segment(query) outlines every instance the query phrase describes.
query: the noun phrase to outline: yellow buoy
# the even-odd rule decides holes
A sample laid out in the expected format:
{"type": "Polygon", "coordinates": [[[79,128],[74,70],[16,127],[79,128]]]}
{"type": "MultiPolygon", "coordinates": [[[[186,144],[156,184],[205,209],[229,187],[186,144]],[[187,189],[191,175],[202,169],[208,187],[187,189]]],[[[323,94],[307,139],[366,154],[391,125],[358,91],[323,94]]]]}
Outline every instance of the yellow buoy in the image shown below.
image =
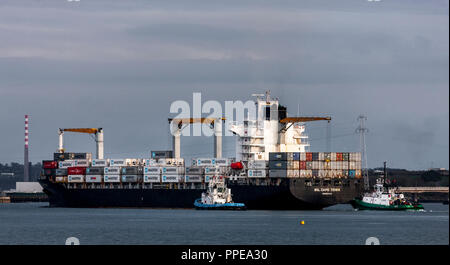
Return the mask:
{"type": "Polygon", "coordinates": [[[299,223],[302,225],[306,224],[305,223],[303,220],[299,223]]]}

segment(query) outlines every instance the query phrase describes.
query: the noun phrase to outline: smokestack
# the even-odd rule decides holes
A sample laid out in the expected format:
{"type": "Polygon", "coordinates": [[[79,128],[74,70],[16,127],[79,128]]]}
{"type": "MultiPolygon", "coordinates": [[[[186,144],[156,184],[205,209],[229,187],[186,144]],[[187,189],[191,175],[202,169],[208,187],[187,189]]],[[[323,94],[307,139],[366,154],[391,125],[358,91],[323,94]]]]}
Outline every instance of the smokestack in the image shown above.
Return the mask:
{"type": "Polygon", "coordinates": [[[24,182],[29,182],[29,166],[28,149],[29,132],[28,129],[28,115],[25,115],[25,137],[24,156],[24,182]]]}

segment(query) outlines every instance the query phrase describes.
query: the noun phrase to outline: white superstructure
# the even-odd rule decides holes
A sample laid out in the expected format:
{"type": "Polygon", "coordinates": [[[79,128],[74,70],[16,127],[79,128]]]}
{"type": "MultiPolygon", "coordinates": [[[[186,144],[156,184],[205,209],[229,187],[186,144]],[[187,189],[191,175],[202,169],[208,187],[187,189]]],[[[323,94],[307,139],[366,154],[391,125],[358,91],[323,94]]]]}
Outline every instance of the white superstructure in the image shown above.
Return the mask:
{"type": "Polygon", "coordinates": [[[287,116],[283,112],[283,106],[279,112],[280,108],[278,99],[272,99],[267,91],[265,97],[259,94],[255,100],[257,116],[252,119],[247,117],[241,122],[232,122],[229,130],[237,135],[236,142],[236,161],[269,160],[269,152],[306,152],[309,145],[307,141],[308,137],[304,134],[305,130],[305,126],[301,123],[280,123],[280,115],[287,116]]]}

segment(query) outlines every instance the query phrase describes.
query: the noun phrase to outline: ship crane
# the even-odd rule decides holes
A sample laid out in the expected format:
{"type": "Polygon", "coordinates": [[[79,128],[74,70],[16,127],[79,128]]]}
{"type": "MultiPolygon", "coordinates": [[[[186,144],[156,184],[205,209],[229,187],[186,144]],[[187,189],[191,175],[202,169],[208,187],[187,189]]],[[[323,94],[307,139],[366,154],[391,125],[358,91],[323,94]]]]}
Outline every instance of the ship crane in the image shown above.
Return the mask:
{"type": "Polygon", "coordinates": [[[58,150],[61,154],[62,153],[64,152],[63,141],[64,132],[73,132],[82,133],[93,134],[95,135],[96,147],[96,158],[99,159],[103,159],[104,157],[104,150],[103,129],[101,128],[59,128],[58,132],[59,136],[59,146],[58,150]]]}
{"type": "Polygon", "coordinates": [[[280,132],[286,132],[294,123],[303,122],[317,121],[324,120],[328,121],[329,124],[331,120],[331,117],[327,116],[325,117],[287,117],[280,120],[280,123],[285,125],[281,128],[280,132]]]}
{"type": "Polygon", "coordinates": [[[180,143],[180,138],[182,130],[189,125],[194,123],[209,124],[211,129],[214,129],[214,157],[218,158],[222,158],[222,122],[226,118],[169,118],[168,120],[172,125],[173,145],[174,158],[181,158],[180,143]]]}

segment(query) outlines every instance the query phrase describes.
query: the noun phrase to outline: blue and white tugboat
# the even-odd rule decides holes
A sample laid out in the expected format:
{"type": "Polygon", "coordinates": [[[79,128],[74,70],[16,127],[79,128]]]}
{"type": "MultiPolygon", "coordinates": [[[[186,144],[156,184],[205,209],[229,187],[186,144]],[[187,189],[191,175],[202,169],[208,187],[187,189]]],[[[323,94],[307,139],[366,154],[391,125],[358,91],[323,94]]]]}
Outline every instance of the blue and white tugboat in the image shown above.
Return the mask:
{"type": "Polygon", "coordinates": [[[233,203],[232,198],[231,189],[227,188],[225,182],[225,178],[222,176],[218,177],[214,176],[210,180],[208,187],[207,192],[202,193],[202,197],[194,201],[194,205],[196,209],[203,210],[246,210],[246,207],[244,203],[233,203]]]}

